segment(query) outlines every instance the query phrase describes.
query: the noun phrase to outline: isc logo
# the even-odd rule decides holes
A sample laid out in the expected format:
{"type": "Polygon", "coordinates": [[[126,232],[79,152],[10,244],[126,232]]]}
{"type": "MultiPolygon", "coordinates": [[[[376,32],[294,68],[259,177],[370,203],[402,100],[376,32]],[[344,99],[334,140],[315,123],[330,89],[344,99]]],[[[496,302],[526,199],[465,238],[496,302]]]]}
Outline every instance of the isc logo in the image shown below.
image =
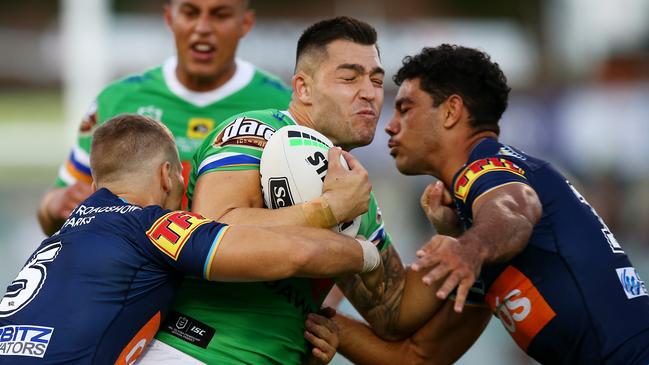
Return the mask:
{"type": "Polygon", "coordinates": [[[271,207],[269,208],[276,209],[294,205],[294,201],[293,201],[287,178],[283,177],[279,178],[269,178],[269,185],[271,200],[271,207]]]}
{"type": "Polygon", "coordinates": [[[200,328],[196,326],[191,326],[193,327],[189,330],[192,332],[197,334],[204,337],[206,330],[200,328]]]}
{"type": "Polygon", "coordinates": [[[508,266],[491,286],[486,296],[487,303],[501,321],[512,337],[522,349],[526,350],[533,339],[556,315],[535,286],[524,274],[512,266],[508,266]]]}

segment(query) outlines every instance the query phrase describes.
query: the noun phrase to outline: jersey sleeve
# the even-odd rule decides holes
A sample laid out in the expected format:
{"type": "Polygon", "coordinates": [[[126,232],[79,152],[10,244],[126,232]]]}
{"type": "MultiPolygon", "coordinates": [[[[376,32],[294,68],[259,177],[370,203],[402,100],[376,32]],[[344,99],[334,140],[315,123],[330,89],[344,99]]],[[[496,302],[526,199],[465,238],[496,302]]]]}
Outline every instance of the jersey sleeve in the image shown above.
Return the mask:
{"type": "Polygon", "coordinates": [[[229,226],[205,218],[199,214],[183,211],[166,211],[156,206],[158,216],[148,228],[146,232],[146,240],[143,244],[145,252],[153,257],[156,262],[162,261],[166,265],[182,273],[210,280],[210,268],[219,246],[229,226]]]}
{"type": "Polygon", "coordinates": [[[60,166],[55,184],[58,187],[64,187],[72,185],[79,181],[90,184],[92,181],[89,156],[92,139],[92,134],[97,124],[97,102],[95,99],[82,119],[79,130],[77,139],[66,161],[60,166]]]}
{"type": "Polygon", "coordinates": [[[357,234],[374,243],[380,251],[386,250],[388,246],[392,244],[392,239],[388,232],[385,229],[380,208],[373,192],[371,192],[368,210],[362,217],[361,225],[357,234]]]}
{"type": "Polygon", "coordinates": [[[520,183],[529,185],[527,177],[527,171],[520,167],[514,162],[508,159],[500,157],[485,157],[472,162],[460,172],[455,181],[454,185],[454,196],[470,213],[473,202],[482,195],[491,190],[497,187],[513,183],[520,183]]]}
{"type": "Polygon", "coordinates": [[[202,146],[194,157],[194,174],[196,178],[208,172],[219,171],[258,170],[263,149],[267,141],[276,132],[274,127],[258,118],[239,115],[232,119],[205,139],[202,146]]]}

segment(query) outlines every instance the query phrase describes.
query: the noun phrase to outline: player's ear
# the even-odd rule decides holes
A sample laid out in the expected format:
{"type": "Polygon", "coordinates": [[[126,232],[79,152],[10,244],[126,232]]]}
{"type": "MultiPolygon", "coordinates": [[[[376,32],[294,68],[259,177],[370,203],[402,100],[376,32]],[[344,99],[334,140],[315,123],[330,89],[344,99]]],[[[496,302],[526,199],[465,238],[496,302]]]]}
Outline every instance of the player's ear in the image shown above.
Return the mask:
{"type": "Polygon", "coordinates": [[[164,161],[160,166],[160,178],[161,186],[162,190],[166,193],[170,192],[173,188],[172,172],[172,164],[168,161],[164,161]]]}
{"type": "Polygon", "coordinates": [[[169,29],[172,29],[172,16],[173,18],[171,3],[170,1],[163,6],[163,16],[165,23],[169,29]]]}
{"type": "Polygon", "coordinates": [[[254,10],[252,9],[246,9],[243,18],[242,30],[241,37],[243,37],[247,35],[247,34],[252,28],[256,22],[256,14],[254,10]]]}
{"type": "Polygon", "coordinates": [[[92,193],[96,192],[97,190],[97,186],[95,181],[93,179],[93,182],[91,184],[91,189],[92,193]]]}
{"type": "Polygon", "coordinates": [[[292,85],[294,96],[298,100],[302,103],[307,105],[311,105],[312,101],[311,91],[312,79],[309,75],[302,71],[298,71],[292,78],[292,85]]]}
{"type": "Polygon", "coordinates": [[[458,95],[452,94],[441,105],[443,109],[442,112],[446,114],[443,115],[444,121],[443,126],[450,129],[458,123],[462,117],[464,106],[462,98],[458,95]]]}

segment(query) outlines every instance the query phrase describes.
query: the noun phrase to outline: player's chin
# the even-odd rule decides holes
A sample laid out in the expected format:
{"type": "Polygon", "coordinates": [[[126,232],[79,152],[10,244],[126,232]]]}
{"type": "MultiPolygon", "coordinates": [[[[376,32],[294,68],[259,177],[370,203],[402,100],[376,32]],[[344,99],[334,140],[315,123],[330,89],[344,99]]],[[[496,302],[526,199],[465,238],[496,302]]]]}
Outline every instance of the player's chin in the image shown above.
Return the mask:
{"type": "Polygon", "coordinates": [[[356,142],[360,145],[366,145],[371,143],[375,135],[377,123],[377,119],[373,118],[354,118],[352,127],[356,142]]]}
{"type": "Polygon", "coordinates": [[[192,77],[200,79],[207,78],[212,78],[217,74],[219,69],[218,65],[213,62],[207,63],[208,62],[189,61],[187,67],[188,72],[192,77]]]}
{"type": "Polygon", "coordinates": [[[410,164],[408,160],[403,155],[395,154],[396,155],[392,155],[392,156],[395,160],[396,167],[399,172],[405,175],[416,175],[420,174],[420,172],[410,164]]]}

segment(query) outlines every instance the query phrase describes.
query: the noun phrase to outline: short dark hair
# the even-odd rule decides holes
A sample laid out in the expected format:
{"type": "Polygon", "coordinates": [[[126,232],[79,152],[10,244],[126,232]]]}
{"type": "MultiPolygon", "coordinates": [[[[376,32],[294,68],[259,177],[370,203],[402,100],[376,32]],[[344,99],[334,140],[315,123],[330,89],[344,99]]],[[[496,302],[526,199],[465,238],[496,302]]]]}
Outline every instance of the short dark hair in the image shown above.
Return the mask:
{"type": "Polygon", "coordinates": [[[122,114],[108,120],[94,131],[90,156],[90,164],[93,178],[97,183],[116,180],[126,177],[130,174],[136,175],[143,172],[157,162],[156,159],[162,159],[168,161],[174,165],[179,163],[178,154],[174,139],[167,127],[152,119],[141,115],[133,114],[122,114]]]}
{"type": "Polygon", "coordinates": [[[423,48],[418,55],[405,57],[402,66],[393,78],[394,82],[399,86],[404,80],[420,78],[420,88],[432,96],[434,106],[438,106],[450,96],[455,94],[460,96],[470,113],[470,122],[473,127],[479,130],[491,130],[499,134],[498,122],[508,105],[508,97],[510,90],[505,76],[497,63],[491,61],[490,56],[485,53],[475,49],[455,45],[444,44],[433,48],[423,48]]]}
{"type": "Polygon", "coordinates": [[[377,39],[377,34],[375,29],[367,23],[351,17],[343,16],[333,18],[320,21],[310,26],[303,32],[298,41],[296,55],[296,67],[301,57],[306,53],[314,50],[321,51],[325,51],[327,45],[336,40],[345,40],[364,45],[376,45],[377,39]]]}

